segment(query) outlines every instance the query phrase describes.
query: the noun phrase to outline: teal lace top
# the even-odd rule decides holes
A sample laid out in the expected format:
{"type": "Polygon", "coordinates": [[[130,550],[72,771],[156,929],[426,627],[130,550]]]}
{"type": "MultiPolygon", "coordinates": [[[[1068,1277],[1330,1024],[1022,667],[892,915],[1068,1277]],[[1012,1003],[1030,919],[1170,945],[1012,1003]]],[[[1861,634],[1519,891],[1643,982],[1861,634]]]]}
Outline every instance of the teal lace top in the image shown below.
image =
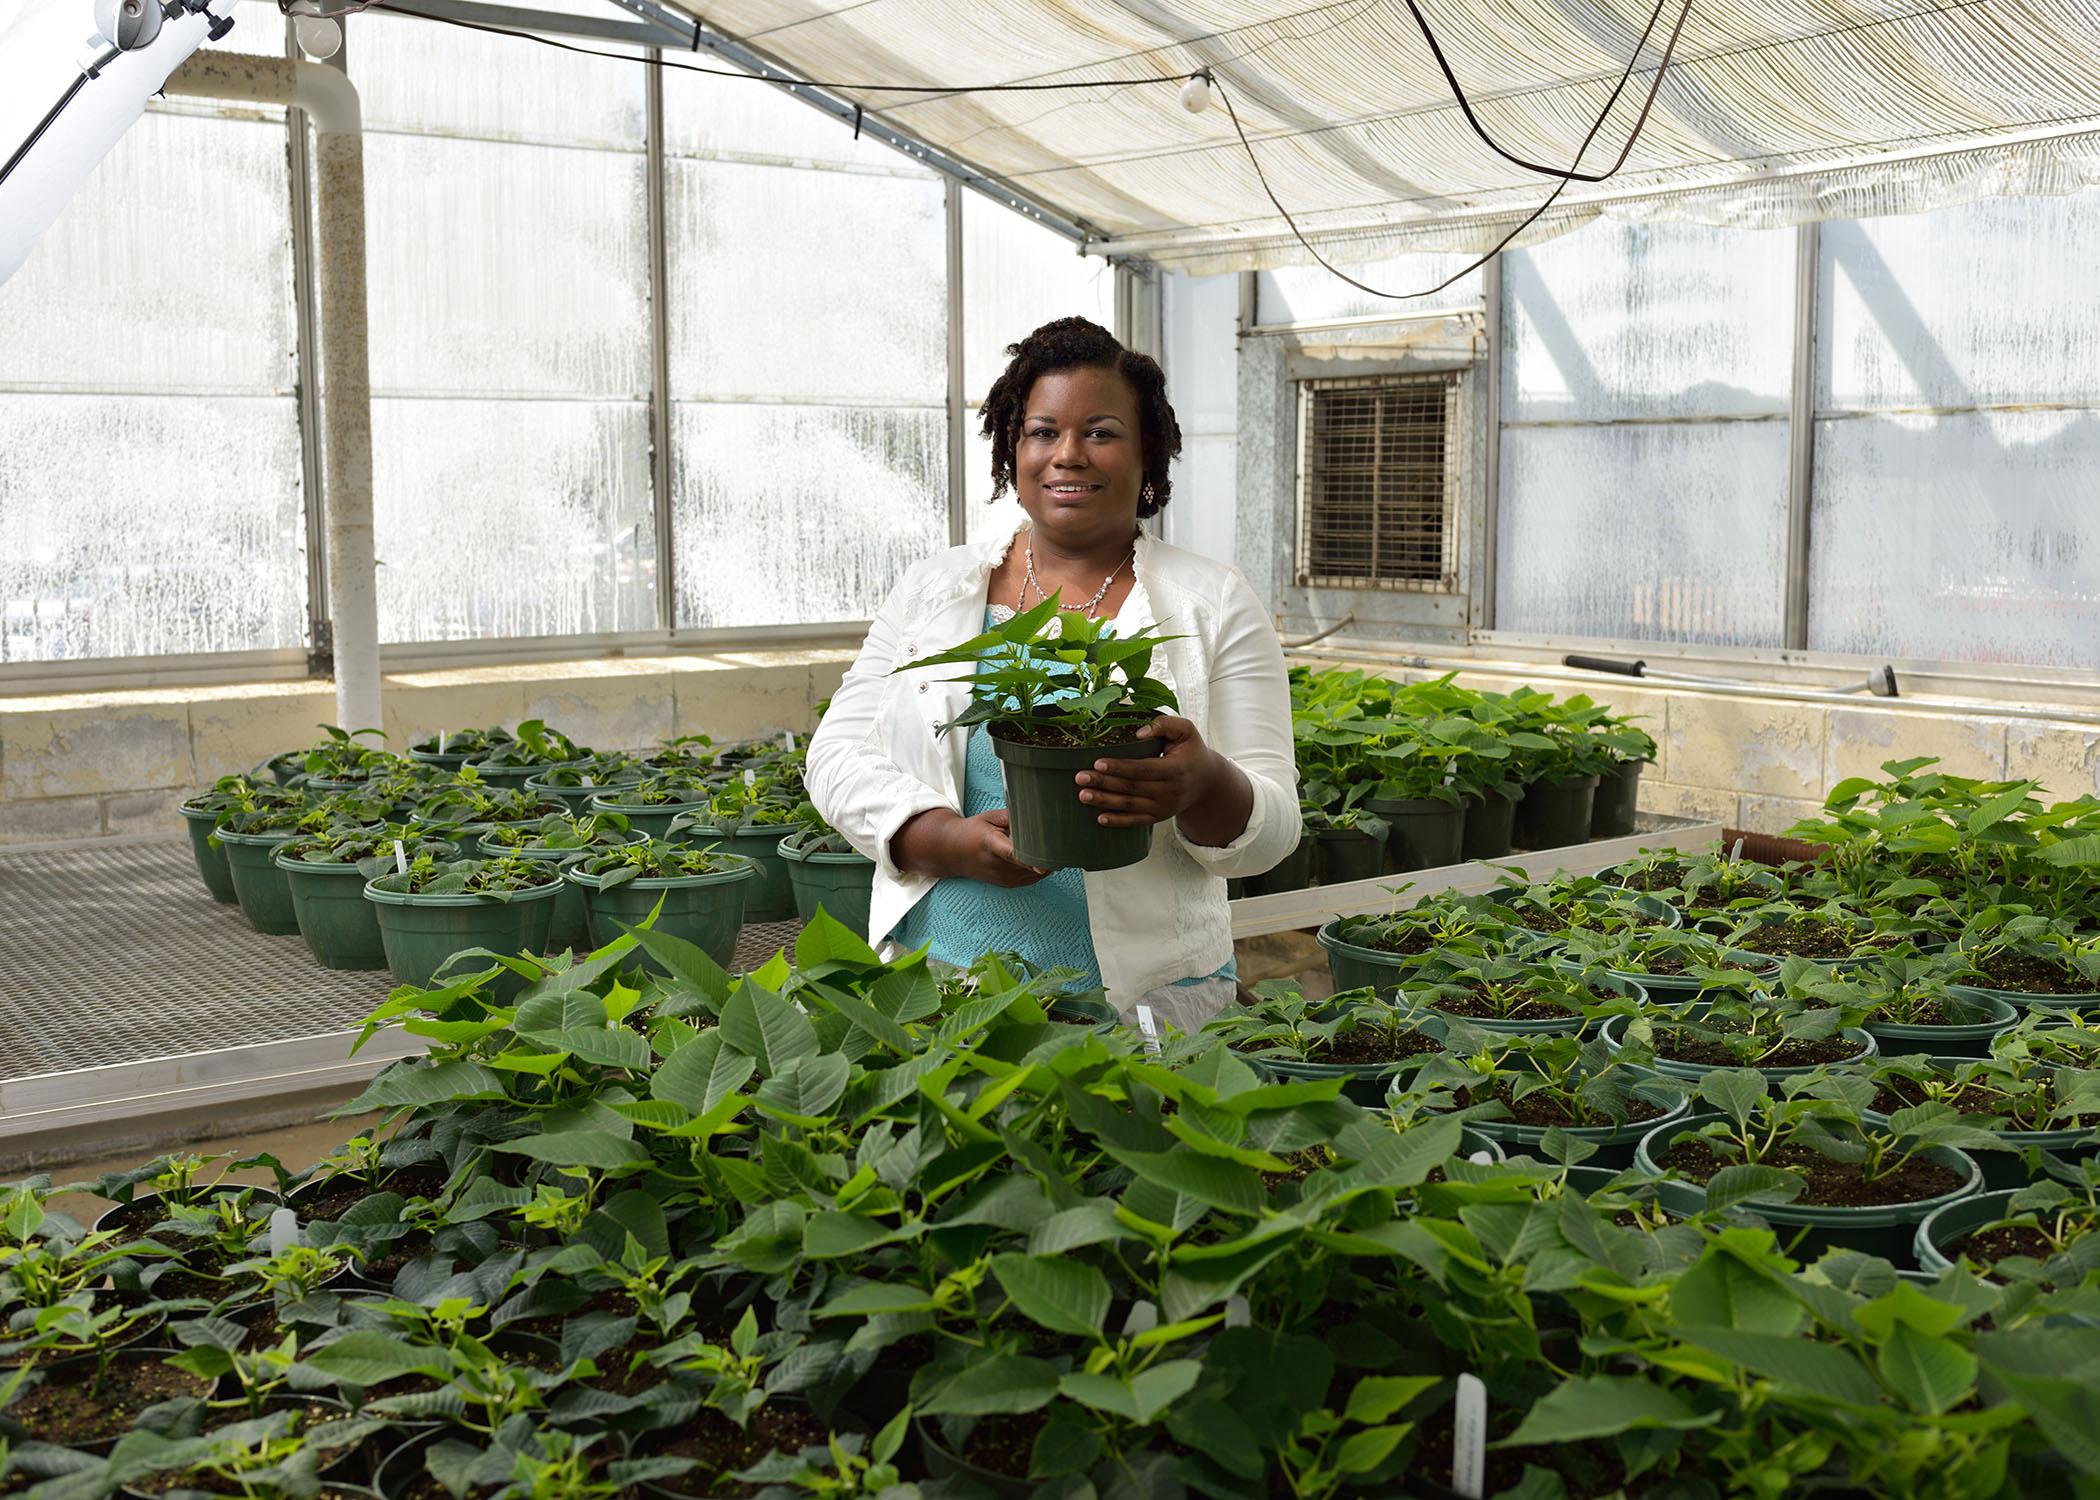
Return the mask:
{"type": "MultiPolygon", "coordinates": [[[[1038,969],[1065,968],[1079,973],[1074,989],[1098,988],[1102,981],[1092,938],[1083,871],[1064,868],[1027,887],[1005,888],[965,878],[943,878],[909,911],[888,936],[907,950],[928,946],[931,958],[965,968],[990,952],[1016,953],[1038,969]]],[[[972,726],[966,757],[962,815],[968,817],[1005,807],[1004,776],[985,727],[972,726]]],[[[1230,959],[1214,976],[1192,976],[1178,983],[1197,984],[1211,978],[1233,979],[1237,972],[1230,959]]]]}

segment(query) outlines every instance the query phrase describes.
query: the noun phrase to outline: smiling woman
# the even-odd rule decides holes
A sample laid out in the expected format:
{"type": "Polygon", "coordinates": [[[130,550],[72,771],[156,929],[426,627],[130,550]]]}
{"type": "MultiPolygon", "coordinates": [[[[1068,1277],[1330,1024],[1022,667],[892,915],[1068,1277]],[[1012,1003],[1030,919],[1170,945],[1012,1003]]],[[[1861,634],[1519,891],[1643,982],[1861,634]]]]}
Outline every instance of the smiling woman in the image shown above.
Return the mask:
{"type": "Polygon", "coordinates": [[[988,951],[1005,951],[1106,987],[1126,1014],[1145,1001],[1165,1021],[1193,1028],[1235,995],[1225,878],[1263,873],[1296,848],[1299,832],[1287,685],[1280,643],[1262,607],[1237,571],[1155,540],[1140,524],[1167,504],[1180,435],[1159,366],[1084,318],[1048,323],[1018,343],[982,409],[997,493],[1012,489],[1029,520],[1014,537],[949,550],[910,569],[878,612],[864,646],[809,748],[808,786],[817,808],[877,865],[869,935],[966,965],[988,951]],[[943,735],[968,707],[968,688],[939,667],[911,667],[1051,598],[1125,638],[1154,625],[1163,633],[1149,670],[1174,694],[1180,712],[1154,716],[1137,734],[1164,747],[1155,757],[1101,759],[1073,773],[1078,799],[1104,828],[1151,828],[1149,854],[1114,871],[1037,870],[1014,858],[1002,771],[983,726],[943,735]]]}

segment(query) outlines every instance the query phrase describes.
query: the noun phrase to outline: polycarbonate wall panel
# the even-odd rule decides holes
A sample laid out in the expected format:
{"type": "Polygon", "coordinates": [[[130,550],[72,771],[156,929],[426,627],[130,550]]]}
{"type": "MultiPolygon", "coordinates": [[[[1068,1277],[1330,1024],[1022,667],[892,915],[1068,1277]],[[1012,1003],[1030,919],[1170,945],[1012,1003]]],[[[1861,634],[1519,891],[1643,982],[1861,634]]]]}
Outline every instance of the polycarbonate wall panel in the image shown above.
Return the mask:
{"type": "Polygon", "coordinates": [[[1812,648],[1894,657],[2100,667],[2100,477],[2100,303],[2091,289],[2092,244],[2100,234],[2100,192],[2068,197],[1996,200],[1930,214],[1824,225],[1820,233],[1818,357],[1808,643],[1812,648]]]}
{"type": "Polygon", "coordinates": [[[943,186],[938,180],[684,160],[669,163],[667,188],[671,392],[676,399],[732,397],[887,404],[943,401],[946,393],[946,249],[943,186]]]}
{"type": "Polygon", "coordinates": [[[185,395],[0,394],[0,575],[0,663],[300,646],[305,636],[304,533],[296,411],[288,396],[185,395]]]}
{"type": "Polygon", "coordinates": [[[965,391],[974,412],[1009,361],[1005,349],[1045,323],[1067,316],[1082,316],[1113,332],[1115,323],[1115,271],[1105,259],[1080,256],[1071,240],[973,192],[963,193],[964,268],[965,391]]]}
{"type": "Polygon", "coordinates": [[[1504,418],[1512,422],[1785,415],[1790,404],[1795,253],[1794,231],[1733,231],[1678,224],[1628,225],[1600,222],[1541,246],[1504,256],[1504,418]]]}
{"type": "Polygon", "coordinates": [[[646,404],[574,401],[378,399],[374,402],[375,516],[381,632],[384,639],[407,641],[567,635],[654,628],[656,562],[646,404]]]}
{"type": "MultiPolygon", "coordinates": [[[[489,35],[447,25],[368,13],[353,21],[347,53],[350,77],[359,90],[367,134],[402,130],[514,140],[549,141],[639,150],[645,134],[645,68],[638,63],[586,56],[523,39],[489,35]]],[[[617,44],[594,40],[575,43],[602,51],[618,51],[617,44]]]]}
{"type": "MultiPolygon", "coordinates": [[[[768,83],[707,75],[667,68],[664,72],[666,148],[677,156],[733,156],[768,161],[844,166],[863,171],[923,173],[923,167],[867,135],[856,140],[850,125],[818,110],[768,83]]],[[[732,65],[708,52],[691,59],[710,69],[732,69],[732,65]]]]}
{"type": "Polygon", "coordinates": [[[2035,403],[2094,404],[2100,393],[2100,297],[2094,289],[2094,245],[2100,242],[2100,192],[2088,191],[2066,197],[1998,199],[1929,214],[1824,224],[1820,230],[1819,411],[1965,407],[2035,403]]]}
{"type": "Polygon", "coordinates": [[[650,439],[648,212],[643,69],[632,64],[573,56],[525,42],[398,18],[360,18],[349,49],[353,78],[365,92],[375,508],[382,640],[427,641],[569,635],[653,628],[658,623],[650,439]]]}
{"type": "Polygon", "coordinates": [[[1601,222],[1537,248],[1504,255],[1503,392],[1497,559],[1497,627],[1527,633],[1749,646],[1780,645],[1783,634],[1795,238],[1791,232],[1739,232],[1676,224],[1624,225],[1601,222]]]}
{"type": "Polygon", "coordinates": [[[0,662],[298,647],[306,636],[298,415],[295,401],[287,161],[283,124],[151,110],[119,141],[0,296],[0,662]],[[180,246],[211,246],[208,275],[172,268],[180,246]]]}
{"type": "Polygon", "coordinates": [[[367,141],[370,362],[374,388],[392,394],[447,392],[644,398],[650,386],[646,166],[643,155],[433,137],[379,135],[367,141]]]}
{"type": "Polygon", "coordinates": [[[946,414],[943,409],[902,410],[726,403],[680,403],[674,424],[674,530],[679,621],[698,628],[866,619],[907,567],[945,546],[947,538],[946,414]]]}
{"type": "Polygon", "coordinates": [[[1788,440],[1785,424],[1654,424],[1504,429],[1502,440],[1497,627],[1516,632],[1726,645],[1773,645],[1782,637],[1788,440]]]}
{"type": "MultiPolygon", "coordinates": [[[[1441,291],[1397,303],[1389,297],[1375,297],[1347,284],[1321,265],[1287,267],[1257,272],[1256,321],[1263,326],[1324,323],[1349,319],[1475,309],[1482,305],[1484,284],[1480,270],[1470,271],[1441,291]]],[[[1341,268],[1351,277],[1383,292],[1405,295],[1434,287],[1478,257],[1470,254],[1413,254],[1370,265],[1346,265],[1341,268]]]]}

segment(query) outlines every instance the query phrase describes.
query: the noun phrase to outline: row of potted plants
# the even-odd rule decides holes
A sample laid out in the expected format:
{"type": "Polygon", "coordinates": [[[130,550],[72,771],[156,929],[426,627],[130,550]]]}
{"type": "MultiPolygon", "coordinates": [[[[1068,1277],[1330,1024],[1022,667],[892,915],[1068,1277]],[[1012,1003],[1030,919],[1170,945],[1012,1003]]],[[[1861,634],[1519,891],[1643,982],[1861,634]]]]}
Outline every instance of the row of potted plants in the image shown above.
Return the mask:
{"type": "Polygon", "coordinates": [[[412,1027],[431,1055],[391,1065],[348,1110],[383,1114],[385,1126],[273,1189],[229,1189],[167,1160],[93,1184],[120,1206],[90,1229],[63,1221],[41,1180],[14,1191],[0,1215],[8,1476],[40,1500],[178,1494],[534,1497],[796,1495],[1788,1495],[1824,1489],[1871,1496],[2076,1495],[2100,1482],[2087,1373],[2100,1355],[2088,1281],[2091,1180],[2026,1187],[1940,1244],[1943,1268],[1898,1267],[1802,1223],[1826,1161],[1876,1180],[1958,1160],[1966,1149],[1938,1110],[1879,1123],[1833,1072],[1799,1084],[1727,1067],[1680,1086],[1594,1036],[1505,1034],[1365,995],[1317,1006],[1280,994],[1193,1037],[1128,1029],[1050,976],[990,958],[964,974],[877,956],[825,916],[785,955],[740,978],[645,923],[585,957],[509,956],[442,988],[403,988],[366,1028],[412,1027]],[[1407,1083],[1362,1103],[1343,1077],[1293,1069],[1278,1028],[1326,1028],[1329,1037],[1402,1025],[1436,1032],[1407,1083]],[[1583,1126],[1585,1111],[1646,1126],[1624,1169],[1583,1126]]]}
{"type": "Polygon", "coordinates": [[[338,969],[391,968],[403,982],[423,982],[445,955],[470,948],[583,947],[594,941],[592,922],[633,918],[639,894],[677,892],[665,920],[695,936],[704,921],[722,929],[726,906],[703,918],[693,891],[721,887],[724,870],[748,872],[730,883],[744,920],[758,922],[810,915],[820,902],[846,921],[864,923],[873,868],[819,819],[802,794],[800,749],[788,735],[782,741],[715,747],[703,737],[687,737],[646,756],[584,752],[560,732],[529,721],[512,732],[497,728],[442,733],[417,742],[403,760],[373,742],[373,734],[331,730],[314,750],[270,762],[283,781],[230,777],[183,804],[201,877],[217,900],[236,902],[259,932],[302,935],[319,963],[338,969]]]}

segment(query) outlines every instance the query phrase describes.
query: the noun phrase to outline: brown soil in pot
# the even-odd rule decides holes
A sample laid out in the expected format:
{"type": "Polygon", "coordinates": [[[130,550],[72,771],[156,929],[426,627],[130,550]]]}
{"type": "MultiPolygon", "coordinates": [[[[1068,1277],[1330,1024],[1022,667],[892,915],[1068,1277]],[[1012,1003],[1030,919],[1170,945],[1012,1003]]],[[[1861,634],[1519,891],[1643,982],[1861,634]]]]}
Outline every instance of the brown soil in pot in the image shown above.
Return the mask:
{"type": "Polygon", "coordinates": [[[1307,1061],[1340,1064],[1371,1064],[1400,1060],[1437,1051],[1439,1046],[1435,1039],[1420,1031],[1396,1030],[1361,1026],[1337,1034],[1328,1045],[1311,1054],[1307,1061]]]}
{"type": "MultiPolygon", "coordinates": [[[[1996,1116],[2010,1120],[2015,1117],[2002,1113],[2011,1100],[1996,1090],[1974,1083],[1965,1085],[1944,1100],[1959,1113],[1996,1116]]],[[[1927,1102],[1926,1092],[1915,1080],[1891,1076],[1878,1086],[1872,1109],[1886,1114],[1927,1102]]],[[[2052,1080],[2037,1080],[2031,1098],[2023,1101],[2029,1118],[2037,1120],[2045,1118],[2054,1105],[2052,1080]]],[[[2038,1124],[2020,1124],[2015,1128],[2034,1129],[2046,1128],[2038,1124]]]]}
{"type": "Polygon", "coordinates": [[[1861,1044],[1842,1036],[1813,1040],[1787,1040],[1755,1062],[1747,1065],[1737,1054],[1721,1043],[1698,1040],[1677,1032],[1659,1031],[1655,1039],[1656,1054],[1669,1060],[1724,1068],[1745,1066],[1772,1067],[1808,1066],[1852,1060],[1862,1055],[1861,1044]]]}
{"type": "Polygon", "coordinates": [[[989,1471],[1014,1478],[1026,1478],[1030,1469],[1034,1443],[1049,1421],[1048,1408],[1025,1413],[989,1415],[979,1420],[971,1430],[962,1447],[961,1456],[969,1462],[989,1471]]]}
{"type": "MultiPolygon", "coordinates": [[[[1563,1019],[1580,1013],[1573,1002],[1560,996],[1535,996],[1510,1002],[1510,997],[1491,994],[1484,985],[1474,984],[1462,987],[1467,993],[1439,997],[1432,1002],[1433,1008],[1445,1014],[1470,1019],[1521,1020],[1550,1020],[1563,1019]]],[[[1591,1001],[1603,1002],[1616,997],[1595,991],[1588,991],[1591,1001]]]]}
{"type": "MultiPolygon", "coordinates": [[[[1666,954],[1649,959],[1609,965],[1631,973],[1646,974],[1664,977],[1674,977],[1686,975],[1692,966],[1691,961],[1679,954],[1666,954]]],[[[1764,967],[1754,962],[1744,962],[1717,954],[1713,961],[1699,966],[1729,971],[1757,973],[1764,967]]]]}
{"type": "Polygon", "coordinates": [[[1648,869],[1605,877],[1607,881],[1626,889],[1647,893],[1680,888],[1687,874],[1687,867],[1678,862],[1668,862],[1648,869]]]}
{"type": "Polygon", "coordinates": [[[1344,934],[1342,940],[1357,946],[1401,956],[1421,956],[1431,951],[1434,945],[1429,930],[1412,926],[1396,933],[1356,936],[1344,934]]]}
{"type": "Polygon", "coordinates": [[[441,1172],[407,1168],[375,1184],[354,1176],[332,1179],[298,1198],[293,1205],[300,1219],[306,1222],[335,1222],[366,1198],[381,1192],[396,1193],[407,1199],[432,1200],[442,1190],[447,1179],[441,1172]]]}
{"type": "Polygon", "coordinates": [[[1863,949],[1886,945],[1887,938],[1854,928],[1847,924],[1804,917],[1762,924],[1741,937],[1740,944],[1746,950],[1770,955],[1830,959],[1848,958],[1863,949]]]}
{"type": "Polygon", "coordinates": [[[2066,995],[2100,992],[2100,982],[2088,978],[2069,966],[2041,956],[2015,952],[2003,952],[1990,955],[1974,963],[1975,970],[1984,977],[1984,987],[2019,993],[2066,995]]]}
{"type": "MultiPolygon", "coordinates": [[[[244,1493],[238,1483],[202,1470],[164,1471],[128,1481],[125,1490],[145,1495],[159,1495],[174,1489],[189,1489],[236,1496],[244,1493]]],[[[349,1414],[341,1407],[317,1401],[307,1403],[301,1411],[300,1428],[308,1434],[325,1423],[347,1419],[349,1414]]],[[[205,1419],[205,1432],[285,1409],[283,1403],[275,1403],[265,1413],[251,1413],[245,1406],[209,1412],[205,1419]]],[[[350,1457],[356,1445],[345,1444],[321,1450],[318,1456],[323,1470],[350,1457]]],[[[324,1485],[316,1500],[332,1495],[345,1496],[347,1491],[331,1491],[324,1485]]]]}
{"type": "MultiPolygon", "coordinates": [[[[1512,1103],[1505,1088],[1498,1088],[1495,1093],[1509,1109],[1504,1121],[1530,1126],[1555,1127],[1601,1127],[1615,1123],[1606,1119],[1579,1119],[1558,1101],[1538,1093],[1528,1095],[1520,1101],[1512,1103]]],[[[1624,1101],[1628,1122],[1639,1122],[1659,1119],[1667,1112],[1665,1108],[1639,1098],[1630,1097],[1624,1101]]]]}
{"type": "Polygon", "coordinates": [[[2057,1252],[2046,1236],[2035,1226],[2013,1225],[1979,1230],[1969,1233],[1944,1249],[1950,1257],[1964,1256],[1990,1266],[2008,1258],[2023,1257],[2044,1261],[2057,1252]]]}
{"type": "MultiPolygon", "coordinates": [[[[1804,1206],[1861,1207],[1916,1203],[1957,1191],[1965,1179],[1955,1170],[1914,1155],[1899,1167],[1872,1182],[1865,1179],[1856,1165],[1837,1162],[1803,1146],[1782,1145],[1761,1163],[1797,1173],[1806,1181],[1804,1192],[1790,1202],[1804,1206]]],[[[1672,1145],[1659,1160],[1659,1166],[1674,1169],[1692,1180],[1704,1183],[1733,1162],[1716,1154],[1706,1142],[1694,1140],[1672,1145]]]]}
{"type": "Polygon", "coordinates": [[[72,1447],[109,1441],[130,1430],[145,1407],[179,1397],[206,1397],[213,1382],[165,1364],[159,1357],[118,1357],[112,1361],[98,1389],[89,1390],[95,1374],[93,1361],[47,1368],[44,1383],[23,1388],[7,1413],[37,1440],[72,1447]]]}
{"type": "Polygon", "coordinates": [[[649,1456],[695,1459],[698,1467],[685,1473],[655,1480],[663,1488],[679,1493],[731,1499],[759,1494],[761,1487],[720,1478],[757,1463],[774,1451],[793,1453],[827,1444],[831,1430],[806,1408],[769,1402],[752,1414],[748,1429],[741,1428],[717,1411],[704,1409],[686,1425],[660,1439],[645,1440],[642,1450],[649,1456]]]}
{"type": "Polygon", "coordinates": [[[1281,1172],[1262,1172],[1260,1176],[1264,1187],[1271,1191],[1287,1183],[1301,1182],[1332,1163],[1326,1148],[1315,1146],[1280,1158],[1289,1164],[1288,1170],[1281,1172]]]}
{"type": "MultiPolygon", "coordinates": [[[[1498,1494],[1518,1486],[1528,1465],[1557,1474],[1571,1500],[1595,1500],[1621,1492],[1636,1497],[1662,1485],[1666,1478],[1651,1473],[1629,1482],[1622,1466],[1601,1443],[1583,1442],[1543,1448],[1487,1449],[1483,1459],[1483,1494],[1498,1494]]],[[[1448,1489],[1454,1468],[1454,1413],[1448,1404],[1425,1416],[1416,1426],[1413,1457],[1406,1471],[1448,1489]]],[[[1515,1429],[1513,1420],[1490,1421],[1498,1438],[1515,1429]]]]}

